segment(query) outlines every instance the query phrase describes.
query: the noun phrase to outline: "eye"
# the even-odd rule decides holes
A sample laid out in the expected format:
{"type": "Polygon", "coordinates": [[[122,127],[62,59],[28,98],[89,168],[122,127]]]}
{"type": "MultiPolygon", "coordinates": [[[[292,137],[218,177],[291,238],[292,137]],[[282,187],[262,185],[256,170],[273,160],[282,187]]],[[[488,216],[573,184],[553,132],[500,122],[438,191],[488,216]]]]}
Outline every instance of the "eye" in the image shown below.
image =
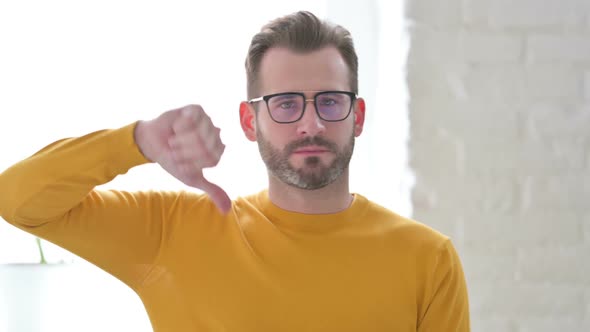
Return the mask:
{"type": "Polygon", "coordinates": [[[332,106],[337,104],[337,101],[333,99],[329,98],[325,98],[325,99],[320,100],[321,105],[328,106],[332,106]]]}
{"type": "Polygon", "coordinates": [[[283,101],[279,106],[280,108],[285,110],[289,110],[295,107],[295,102],[291,101],[283,101]]]}
{"type": "Polygon", "coordinates": [[[270,108],[272,111],[283,112],[289,111],[292,112],[299,109],[301,105],[300,96],[291,94],[287,94],[285,95],[278,95],[271,98],[268,103],[270,108]]]}
{"type": "Polygon", "coordinates": [[[341,105],[345,105],[346,101],[347,95],[342,94],[338,93],[327,93],[319,96],[318,101],[318,106],[331,107],[335,107],[341,105]]]}

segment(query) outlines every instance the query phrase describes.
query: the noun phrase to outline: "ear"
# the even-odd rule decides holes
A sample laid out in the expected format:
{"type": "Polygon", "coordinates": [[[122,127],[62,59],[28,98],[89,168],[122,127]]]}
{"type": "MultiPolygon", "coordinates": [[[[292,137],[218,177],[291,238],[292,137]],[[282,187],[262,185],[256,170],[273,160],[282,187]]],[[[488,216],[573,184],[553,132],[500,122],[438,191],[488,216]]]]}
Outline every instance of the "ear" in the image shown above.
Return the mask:
{"type": "Polygon", "coordinates": [[[240,102],[240,123],[243,131],[247,139],[254,142],[257,139],[256,132],[255,110],[254,110],[252,105],[246,102],[240,102]]]}
{"type": "Polygon", "coordinates": [[[357,98],[353,109],[354,123],[354,131],[355,137],[358,137],[362,133],[364,124],[365,116],[365,107],[366,107],[364,99],[360,98],[357,98]]]}

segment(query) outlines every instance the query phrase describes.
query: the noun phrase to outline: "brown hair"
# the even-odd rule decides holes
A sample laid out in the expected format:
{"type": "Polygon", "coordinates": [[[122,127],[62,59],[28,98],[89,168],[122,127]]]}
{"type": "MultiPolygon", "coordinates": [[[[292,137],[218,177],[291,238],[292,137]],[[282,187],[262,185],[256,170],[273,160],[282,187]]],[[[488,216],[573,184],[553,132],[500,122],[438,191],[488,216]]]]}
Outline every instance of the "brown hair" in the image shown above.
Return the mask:
{"type": "Polygon", "coordinates": [[[349,69],[349,76],[352,92],[358,93],[358,61],[350,32],[341,26],[332,24],[326,21],[321,20],[311,13],[303,10],[289,15],[275,19],[263,27],[252,39],[248,52],[245,64],[247,77],[247,89],[248,99],[258,97],[258,88],[260,63],[267,50],[274,47],[286,47],[296,52],[311,52],[327,46],[335,46],[343,58],[349,69]]]}

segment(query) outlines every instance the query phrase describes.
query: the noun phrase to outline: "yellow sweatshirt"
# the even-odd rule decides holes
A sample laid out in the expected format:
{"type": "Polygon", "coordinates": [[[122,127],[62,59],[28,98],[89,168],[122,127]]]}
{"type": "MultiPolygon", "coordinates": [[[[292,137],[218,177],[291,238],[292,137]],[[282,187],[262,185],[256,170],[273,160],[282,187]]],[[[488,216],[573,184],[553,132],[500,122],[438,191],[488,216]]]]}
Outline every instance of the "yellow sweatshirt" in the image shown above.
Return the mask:
{"type": "Polygon", "coordinates": [[[215,331],[469,331],[469,313],[466,286],[460,261],[450,239],[426,226],[399,216],[356,193],[351,207],[339,213],[323,215],[309,215],[283,210],[270,202],[267,191],[235,200],[230,213],[222,216],[207,195],[188,192],[149,191],[133,192],[93,189],[134,167],[148,162],[140,152],[133,139],[135,123],[115,130],[103,130],[81,137],[57,141],[0,174],[0,215],[14,226],[48,240],[80,256],[118,278],[134,290],[143,301],[155,332],[215,331]]]}

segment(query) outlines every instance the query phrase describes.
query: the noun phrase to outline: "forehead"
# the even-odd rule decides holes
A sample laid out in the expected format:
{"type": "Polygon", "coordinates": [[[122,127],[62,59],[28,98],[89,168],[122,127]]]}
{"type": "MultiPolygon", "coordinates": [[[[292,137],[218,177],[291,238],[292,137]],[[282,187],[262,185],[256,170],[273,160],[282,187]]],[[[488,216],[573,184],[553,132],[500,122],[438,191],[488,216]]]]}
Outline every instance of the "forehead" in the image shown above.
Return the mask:
{"type": "Polygon", "coordinates": [[[293,51],[287,48],[279,47],[269,49],[265,54],[261,62],[259,75],[260,83],[260,91],[262,95],[290,91],[350,90],[349,77],[349,70],[344,60],[336,48],[330,46],[315,51],[303,53],[293,51]]]}

